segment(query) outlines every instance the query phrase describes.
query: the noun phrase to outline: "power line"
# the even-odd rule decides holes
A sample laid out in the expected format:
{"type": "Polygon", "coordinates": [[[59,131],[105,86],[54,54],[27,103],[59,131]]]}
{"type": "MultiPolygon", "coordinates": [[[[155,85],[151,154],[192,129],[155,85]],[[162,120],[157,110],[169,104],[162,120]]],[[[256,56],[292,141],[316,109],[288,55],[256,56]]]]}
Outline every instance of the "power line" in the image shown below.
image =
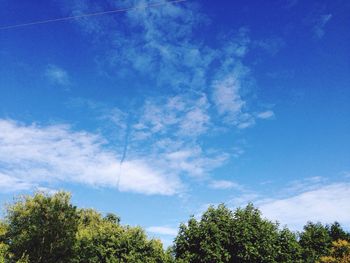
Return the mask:
{"type": "Polygon", "coordinates": [[[55,22],[72,20],[77,19],[104,15],[118,13],[130,11],[132,10],[145,9],[158,7],[169,4],[173,4],[186,1],[188,0],[172,0],[170,1],[165,1],[147,4],[146,5],[136,6],[128,8],[123,8],[111,10],[85,14],[73,16],[43,20],[35,21],[31,22],[12,25],[6,26],[0,26],[0,30],[10,29],[23,27],[42,24],[50,23],[55,22]]]}

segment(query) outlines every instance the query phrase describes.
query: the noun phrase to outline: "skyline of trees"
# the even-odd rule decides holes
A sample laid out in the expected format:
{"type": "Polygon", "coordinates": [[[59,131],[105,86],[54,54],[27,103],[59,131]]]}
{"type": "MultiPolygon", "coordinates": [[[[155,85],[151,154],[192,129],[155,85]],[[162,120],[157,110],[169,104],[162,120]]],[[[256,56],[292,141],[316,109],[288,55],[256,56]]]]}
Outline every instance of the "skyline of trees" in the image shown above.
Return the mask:
{"type": "Polygon", "coordinates": [[[191,216],[187,223],[181,223],[177,235],[174,240],[173,245],[165,249],[161,241],[157,239],[149,239],[145,231],[140,227],[134,227],[121,224],[118,216],[109,212],[104,216],[93,209],[79,209],[71,203],[71,195],[66,192],[59,192],[52,194],[38,192],[31,196],[25,196],[15,199],[14,203],[6,206],[6,213],[4,218],[0,220],[0,263],[20,263],[31,262],[40,263],[69,262],[76,263],[81,262],[92,263],[103,262],[107,263],[128,262],[136,263],[140,262],[153,263],[189,263],[236,262],[240,263],[257,262],[275,262],[296,263],[300,262],[313,263],[350,262],[350,234],[344,230],[340,224],[336,222],[330,225],[308,222],[300,232],[294,232],[278,224],[262,217],[261,212],[251,204],[233,211],[223,204],[216,206],[210,206],[199,219],[191,216]]]}

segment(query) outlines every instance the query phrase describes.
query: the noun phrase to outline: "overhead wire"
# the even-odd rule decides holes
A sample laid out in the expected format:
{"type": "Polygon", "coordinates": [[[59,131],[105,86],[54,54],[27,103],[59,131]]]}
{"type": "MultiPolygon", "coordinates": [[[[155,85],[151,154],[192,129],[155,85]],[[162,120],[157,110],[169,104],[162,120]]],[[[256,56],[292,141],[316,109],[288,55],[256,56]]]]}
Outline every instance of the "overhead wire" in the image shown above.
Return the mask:
{"type": "Polygon", "coordinates": [[[30,22],[11,25],[5,26],[0,26],[0,30],[2,30],[18,28],[37,25],[63,21],[73,20],[83,18],[105,15],[124,12],[135,10],[153,8],[162,6],[170,4],[174,4],[187,1],[188,0],[171,0],[169,1],[165,1],[152,3],[143,5],[126,8],[122,8],[111,10],[92,13],[63,17],[59,18],[55,18],[30,22]]]}

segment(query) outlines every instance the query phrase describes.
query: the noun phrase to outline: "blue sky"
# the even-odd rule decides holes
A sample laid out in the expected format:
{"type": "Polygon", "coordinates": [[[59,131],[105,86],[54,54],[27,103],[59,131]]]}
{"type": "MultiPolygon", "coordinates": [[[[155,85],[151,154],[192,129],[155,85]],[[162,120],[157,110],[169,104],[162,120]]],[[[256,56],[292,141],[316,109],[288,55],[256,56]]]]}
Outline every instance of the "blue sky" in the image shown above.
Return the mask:
{"type": "Polygon", "coordinates": [[[121,216],[123,223],[144,226],[151,236],[159,237],[169,245],[179,223],[187,220],[190,215],[199,215],[211,204],[225,203],[232,208],[252,202],[262,210],[265,216],[297,230],[309,220],[327,223],[336,220],[350,228],[350,30],[350,5],[348,1],[317,1],[275,0],[267,4],[260,1],[189,1],[162,4],[149,8],[144,7],[155,2],[134,0],[122,1],[54,0],[41,2],[1,0],[0,21],[0,164],[0,201],[7,202],[15,195],[41,190],[53,191],[63,189],[72,191],[74,203],[82,207],[93,207],[102,212],[115,212],[121,216]],[[120,9],[130,9],[121,13],[7,29],[2,27],[35,21],[120,9]]]}

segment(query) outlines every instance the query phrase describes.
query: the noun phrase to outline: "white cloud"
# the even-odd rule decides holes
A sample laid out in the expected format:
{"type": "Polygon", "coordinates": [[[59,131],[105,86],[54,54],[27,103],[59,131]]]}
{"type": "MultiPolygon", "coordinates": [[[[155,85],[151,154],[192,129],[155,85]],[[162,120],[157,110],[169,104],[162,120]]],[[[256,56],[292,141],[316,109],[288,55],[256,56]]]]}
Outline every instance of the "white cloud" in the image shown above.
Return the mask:
{"type": "Polygon", "coordinates": [[[15,178],[7,174],[0,172],[0,188],[2,192],[9,192],[22,190],[26,190],[32,188],[34,185],[24,180],[18,179],[20,178],[15,178]]]}
{"type": "Polygon", "coordinates": [[[301,230],[303,225],[308,221],[327,223],[331,223],[337,221],[348,227],[350,226],[350,184],[345,182],[341,183],[337,183],[321,186],[316,189],[305,191],[296,195],[291,197],[266,201],[259,204],[260,209],[267,218],[279,221],[282,225],[287,224],[292,230],[301,230]]]}
{"type": "Polygon", "coordinates": [[[198,141],[201,135],[205,134],[211,127],[210,116],[208,111],[209,103],[205,95],[201,93],[196,93],[191,95],[187,94],[146,99],[138,110],[133,110],[132,114],[127,114],[119,109],[112,109],[110,115],[106,108],[94,103],[83,103],[79,100],[78,105],[90,108],[93,106],[93,111],[101,112],[104,120],[110,120],[117,128],[116,133],[120,133],[124,136],[113,135],[114,142],[124,154],[121,155],[122,162],[124,167],[124,159],[129,160],[142,160],[142,163],[150,163],[160,170],[170,174],[194,176],[199,177],[208,175],[210,171],[224,163],[228,157],[227,153],[218,152],[211,149],[209,152],[202,150],[205,148],[198,141]]]}
{"type": "Polygon", "coordinates": [[[150,158],[161,167],[165,167],[179,174],[184,174],[199,177],[207,175],[210,171],[224,163],[227,158],[227,154],[214,152],[208,153],[203,150],[203,146],[197,142],[201,136],[210,128],[210,119],[208,111],[208,102],[205,95],[201,94],[197,94],[196,96],[180,95],[164,98],[157,101],[153,100],[146,101],[141,113],[135,117],[136,123],[132,125],[132,129],[130,132],[130,137],[129,150],[135,152],[140,152],[150,158]]]}
{"type": "Polygon", "coordinates": [[[210,187],[214,189],[224,189],[222,190],[229,189],[241,189],[241,186],[238,184],[234,182],[225,180],[214,180],[209,184],[209,188],[210,187]]]}
{"type": "Polygon", "coordinates": [[[107,187],[118,188],[122,191],[127,191],[148,194],[174,195],[181,189],[181,182],[176,174],[150,164],[149,160],[145,159],[130,158],[120,166],[120,155],[108,149],[105,145],[106,141],[98,135],[82,131],[78,132],[72,131],[67,125],[53,125],[49,126],[23,125],[13,121],[5,120],[0,120],[0,184],[11,190],[18,190],[41,184],[61,182],[74,182],[99,187],[107,187]]]}
{"type": "Polygon", "coordinates": [[[60,191],[57,189],[51,189],[53,188],[38,186],[40,187],[38,187],[34,190],[41,192],[46,193],[50,195],[52,195],[60,191]]]}
{"type": "Polygon", "coordinates": [[[211,170],[222,165],[227,159],[227,154],[219,154],[212,156],[207,156],[203,153],[201,148],[198,145],[196,148],[188,149],[183,149],[166,153],[165,157],[168,162],[168,165],[172,168],[176,170],[182,171],[190,175],[199,177],[207,174],[211,170]]]}
{"type": "Polygon", "coordinates": [[[180,95],[159,99],[158,101],[152,100],[146,101],[143,107],[141,115],[139,117],[138,123],[134,125],[135,132],[134,137],[138,138],[141,134],[141,140],[146,136],[151,136],[155,134],[166,134],[170,132],[181,137],[196,137],[206,132],[210,124],[210,118],[208,110],[209,104],[205,94],[198,94],[194,96],[186,95],[180,95]]]}
{"type": "Polygon", "coordinates": [[[246,73],[245,71],[246,69],[240,65],[235,68],[234,70],[223,76],[220,76],[221,72],[213,83],[213,100],[215,104],[216,108],[218,112],[223,118],[224,122],[235,126],[240,129],[244,129],[252,126],[256,123],[253,115],[246,110],[246,106],[247,102],[243,99],[241,94],[242,86],[242,81],[246,73]]]}
{"type": "MultiPolygon", "coordinates": [[[[85,33],[90,34],[98,44],[96,48],[104,54],[97,59],[100,67],[113,77],[124,79],[141,77],[144,90],[156,87],[159,91],[170,91],[172,95],[167,95],[141,98],[140,107],[123,111],[115,110],[113,116],[107,113],[103,114],[114,122],[124,134],[117,138],[119,144],[125,146],[121,159],[131,160],[136,159],[139,164],[151,163],[159,168],[159,173],[171,170],[175,175],[206,176],[215,168],[225,163],[228,157],[227,153],[210,152],[205,150],[208,145],[202,139],[207,135],[211,136],[213,131],[230,131],[226,127],[244,129],[254,125],[256,117],[252,108],[249,104],[249,68],[242,64],[242,60],[249,50],[250,41],[248,28],[241,27],[237,32],[226,34],[214,48],[202,41],[194,38],[192,32],[208,21],[207,17],[200,13],[196,6],[188,3],[174,4],[170,3],[157,8],[138,9],[122,13],[117,17],[111,16],[98,19],[82,20],[78,22],[85,33]],[[173,158],[181,152],[181,157],[173,158]]],[[[103,6],[79,0],[75,0],[73,5],[69,2],[66,8],[73,8],[73,13],[99,11],[103,6]]],[[[124,5],[128,7],[147,4],[147,1],[108,2],[111,5],[124,5]]]]}
{"type": "MultiPolygon", "coordinates": [[[[178,135],[191,134],[195,136],[201,135],[207,131],[213,112],[209,112],[210,106],[214,106],[219,114],[223,120],[218,121],[215,125],[233,125],[241,130],[255,125],[255,118],[249,103],[248,89],[250,76],[248,67],[242,64],[242,60],[255,42],[250,40],[249,31],[246,27],[242,27],[235,32],[228,33],[219,39],[220,43],[214,48],[193,36],[192,32],[210,20],[194,5],[184,3],[169,3],[158,8],[140,8],[120,14],[117,21],[112,17],[102,19],[99,24],[99,20],[85,21],[78,21],[84,32],[91,34],[103,48],[105,55],[98,59],[105,71],[122,78],[140,76],[145,82],[162,89],[167,88],[179,94],[190,91],[199,92],[201,98],[194,102],[194,107],[190,110],[188,99],[185,103],[186,109],[178,108],[162,107],[167,102],[161,101],[161,109],[152,99],[145,104],[143,122],[133,127],[144,127],[145,131],[141,129],[132,137],[143,140],[149,137],[151,133],[160,132],[165,133],[166,126],[179,125],[178,135]],[[178,113],[185,114],[179,124],[178,113]],[[212,95],[213,105],[208,101],[208,94],[212,95]]],[[[99,11],[102,7],[98,5],[91,5],[85,1],[75,0],[73,5],[69,2],[66,8],[73,8],[73,12],[99,11]]],[[[142,0],[110,3],[121,7],[144,6],[149,2],[142,0]]],[[[264,47],[274,51],[279,43],[275,38],[264,42],[264,47]]],[[[183,99],[182,95],[175,95],[176,107],[183,106],[183,102],[176,102],[183,99]]]]}
{"type": "Polygon", "coordinates": [[[294,180],[287,184],[287,185],[283,190],[284,193],[289,194],[295,194],[308,191],[314,190],[319,188],[327,183],[327,178],[326,178],[319,176],[312,176],[314,177],[303,178],[305,179],[294,180]]]}
{"type": "Polygon", "coordinates": [[[56,65],[48,65],[48,66],[45,73],[46,77],[54,84],[56,84],[62,86],[66,86],[70,85],[71,82],[68,74],[65,70],[61,68],[56,65]]]}
{"type": "Polygon", "coordinates": [[[323,15],[322,15],[317,19],[313,28],[314,34],[316,38],[320,39],[324,36],[325,32],[325,29],[324,29],[326,25],[330,20],[332,18],[332,14],[325,14],[323,15]]]}
{"type": "Polygon", "coordinates": [[[243,107],[245,103],[242,99],[239,92],[241,87],[239,77],[234,73],[231,74],[224,79],[214,82],[214,91],[213,98],[220,114],[229,114],[229,117],[233,119],[241,112],[243,107]]]}
{"type": "Polygon", "coordinates": [[[264,111],[257,114],[257,117],[261,119],[270,119],[274,117],[275,115],[273,111],[269,110],[265,111],[264,111]]]}
{"type": "Polygon", "coordinates": [[[178,230],[179,229],[175,228],[160,226],[152,226],[152,227],[145,228],[147,232],[161,235],[174,236],[176,236],[178,232],[178,230]]]}
{"type": "Polygon", "coordinates": [[[269,54],[273,56],[277,54],[285,44],[285,43],[282,38],[276,37],[271,37],[259,41],[255,41],[254,43],[256,46],[256,47],[260,48],[269,54]]]}

